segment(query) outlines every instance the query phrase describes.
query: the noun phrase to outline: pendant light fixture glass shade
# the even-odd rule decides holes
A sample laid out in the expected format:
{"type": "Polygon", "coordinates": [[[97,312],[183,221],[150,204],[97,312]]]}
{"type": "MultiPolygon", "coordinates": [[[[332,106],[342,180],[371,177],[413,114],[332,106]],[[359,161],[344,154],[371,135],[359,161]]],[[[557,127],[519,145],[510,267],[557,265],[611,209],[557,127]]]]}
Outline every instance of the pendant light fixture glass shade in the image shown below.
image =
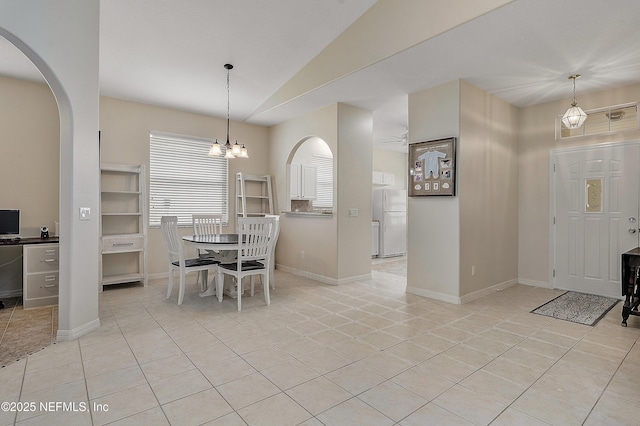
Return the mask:
{"type": "Polygon", "coordinates": [[[212,145],[209,151],[208,155],[211,156],[220,156],[222,153],[221,147],[217,139],[216,139],[214,143],[212,145]]]}
{"type": "MultiPolygon", "coordinates": [[[[224,157],[229,159],[234,158],[248,158],[248,154],[246,148],[242,145],[238,144],[237,139],[233,146],[231,145],[229,140],[230,130],[230,94],[229,73],[232,68],[233,70],[233,65],[229,64],[225,64],[224,67],[227,71],[227,110],[227,130],[225,148],[225,153],[224,157]]],[[[209,151],[208,156],[220,156],[222,153],[222,149],[216,138],[209,151]]]]}
{"type": "Polygon", "coordinates": [[[575,80],[580,77],[580,74],[576,74],[568,77],[573,81],[573,101],[570,108],[566,112],[563,116],[562,119],[563,124],[569,129],[576,129],[582,126],[587,118],[587,114],[577,105],[575,94],[575,80]]]}

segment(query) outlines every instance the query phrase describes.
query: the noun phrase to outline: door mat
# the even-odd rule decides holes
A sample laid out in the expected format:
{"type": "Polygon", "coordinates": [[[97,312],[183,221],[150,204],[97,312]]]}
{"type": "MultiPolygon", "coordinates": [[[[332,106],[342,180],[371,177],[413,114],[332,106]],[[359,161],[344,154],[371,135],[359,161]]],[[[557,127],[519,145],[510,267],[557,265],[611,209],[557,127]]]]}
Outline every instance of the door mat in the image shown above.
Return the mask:
{"type": "Polygon", "coordinates": [[[618,303],[618,299],[583,293],[568,291],[546,303],[531,311],[533,313],[559,319],[586,325],[593,326],[610,310],[618,303]]]}

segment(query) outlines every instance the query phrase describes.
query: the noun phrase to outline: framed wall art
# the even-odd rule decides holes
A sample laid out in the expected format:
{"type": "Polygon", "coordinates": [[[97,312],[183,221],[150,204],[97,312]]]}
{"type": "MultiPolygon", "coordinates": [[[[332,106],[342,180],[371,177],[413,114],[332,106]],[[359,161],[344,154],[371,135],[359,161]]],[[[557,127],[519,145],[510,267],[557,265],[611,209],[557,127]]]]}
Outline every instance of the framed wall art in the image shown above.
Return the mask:
{"type": "Polygon", "coordinates": [[[455,196],[456,170],[456,160],[455,155],[456,137],[409,144],[409,170],[408,193],[409,197],[420,196],[455,196]]]}

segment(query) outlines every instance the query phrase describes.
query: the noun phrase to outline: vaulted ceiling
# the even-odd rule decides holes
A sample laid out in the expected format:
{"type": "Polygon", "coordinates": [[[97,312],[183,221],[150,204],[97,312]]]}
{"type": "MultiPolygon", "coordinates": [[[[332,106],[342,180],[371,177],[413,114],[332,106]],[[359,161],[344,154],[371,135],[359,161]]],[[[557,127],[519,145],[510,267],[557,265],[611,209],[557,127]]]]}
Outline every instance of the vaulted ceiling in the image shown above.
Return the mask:
{"type": "MultiPolygon", "coordinates": [[[[569,74],[583,74],[577,82],[578,99],[584,93],[640,82],[640,2],[636,0],[482,0],[271,0],[101,0],[100,33],[100,86],[102,95],[212,115],[226,117],[227,99],[225,62],[235,65],[231,73],[231,119],[269,126],[338,101],[374,111],[374,138],[377,143],[394,139],[406,131],[407,95],[460,77],[520,108],[572,96],[569,74]]],[[[35,67],[8,42],[0,38],[0,75],[33,80],[42,80],[35,67]]],[[[382,144],[386,147],[400,149],[400,144],[382,144]]]]}

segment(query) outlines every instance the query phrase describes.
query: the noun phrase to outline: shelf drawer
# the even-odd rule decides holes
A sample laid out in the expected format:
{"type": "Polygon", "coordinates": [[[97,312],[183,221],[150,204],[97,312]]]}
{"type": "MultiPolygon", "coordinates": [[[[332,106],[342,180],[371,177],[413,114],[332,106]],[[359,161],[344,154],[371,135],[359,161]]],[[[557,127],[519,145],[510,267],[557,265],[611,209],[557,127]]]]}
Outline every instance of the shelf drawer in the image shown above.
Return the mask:
{"type": "Polygon", "coordinates": [[[58,245],[37,245],[35,246],[25,246],[26,272],[29,273],[53,272],[58,271],[59,266],[59,250],[58,245]]]}
{"type": "Polygon", "coordinates": [[[25,277],[24,298],[25,308],[28,303],[26,302],[36,299],[51,298],[51,304],[57,303],[59,284],[59,275],[57,271],[52,273],[46,273],[30,274],[25,277]]]}
{"type": "Polygon", "coordinates": [[[117,236],[103,236],[102,241],[102,253],[111,253],[135,251],[141,251],[144,247],[144,237],[141,235],[121,235],[117,236]]]}

